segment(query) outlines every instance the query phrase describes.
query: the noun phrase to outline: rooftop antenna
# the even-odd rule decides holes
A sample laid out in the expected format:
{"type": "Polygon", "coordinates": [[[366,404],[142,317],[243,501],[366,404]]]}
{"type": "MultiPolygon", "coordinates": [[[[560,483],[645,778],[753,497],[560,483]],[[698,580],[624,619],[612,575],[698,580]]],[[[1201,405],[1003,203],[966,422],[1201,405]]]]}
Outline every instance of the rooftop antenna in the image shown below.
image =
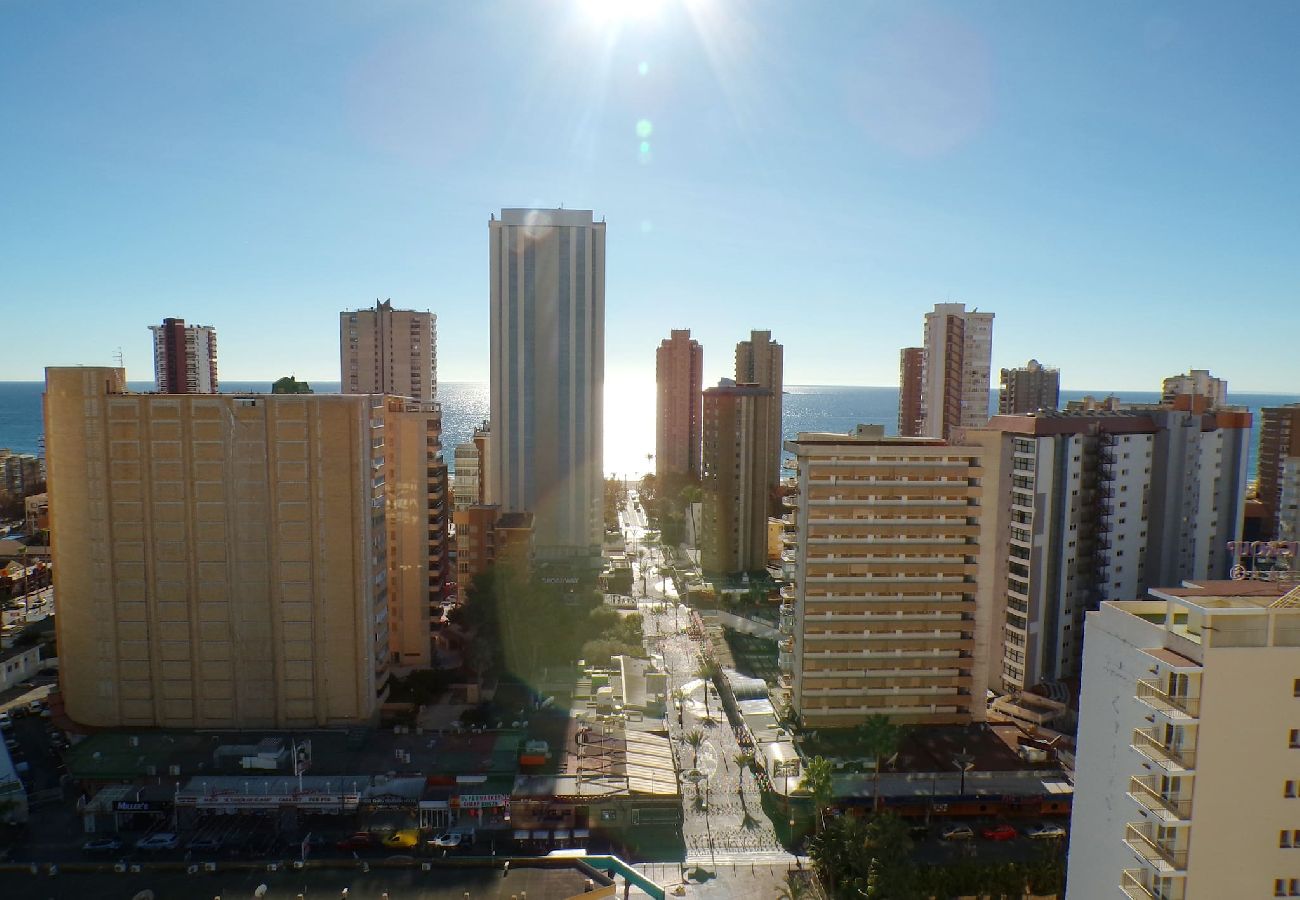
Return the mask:
{"type": "Polygon", "coordinates": [[[118,368],[124,368],[124,358],[122,349],[119,345],[112,357],[116,362],[118,368]]]}

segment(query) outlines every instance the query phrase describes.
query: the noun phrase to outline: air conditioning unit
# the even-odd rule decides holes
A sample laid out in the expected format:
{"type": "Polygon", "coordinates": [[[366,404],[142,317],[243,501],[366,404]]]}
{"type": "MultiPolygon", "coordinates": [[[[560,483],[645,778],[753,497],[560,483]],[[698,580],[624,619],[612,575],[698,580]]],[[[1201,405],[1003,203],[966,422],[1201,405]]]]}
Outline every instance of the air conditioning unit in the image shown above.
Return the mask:
{"type": "Polygon", "coordinates": [[[213,873],[217,871],[217,863],[207,862],[203,864],[203,871],[209,873],[213,873]]]}
{"type": "Polygon", "coordinates": [[[301,860],[296,860],[292,862],[292,867],[296,870],[300,870],[304,868],[304,862],[301,860]]]}
{"type": "Polygon", "coordinates": [[[271,863],[266,866],[266,871],[271,872],[277,872],[279,869],[279,863],[271,863]]]}
{"type": "Polygon", "coordinates": [[[429,872],[432,868],[431,863],[427,862],[423,862],[421,865],[421,870],[425,872],[429,872]]]}
{"type": "Polygon", "coordinates": [[[132,874],[139,874],[142,870],[140,864],[131,864],[127,870],[132,874]]]}

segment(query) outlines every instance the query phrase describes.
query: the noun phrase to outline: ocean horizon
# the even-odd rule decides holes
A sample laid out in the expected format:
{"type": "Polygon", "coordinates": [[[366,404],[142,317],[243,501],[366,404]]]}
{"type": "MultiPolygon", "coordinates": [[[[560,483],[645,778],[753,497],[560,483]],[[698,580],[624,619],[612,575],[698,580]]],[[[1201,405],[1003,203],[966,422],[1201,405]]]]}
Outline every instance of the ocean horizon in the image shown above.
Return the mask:
{"type": "MultiPolygon", "coordinates": [[[[897,433],[898,390],[897,386],[787,385],[784,392],[783,429],[785,439],[792,439],[801,431],[845,432],[860,424],[884,426],[887,435],[897,433]]],[[[605,410],[605,473],[632,478],[652,469],[654,446],[654,394],[652,382],[649,389],[629,398],[625,389],[613,398],[607,386],[605,410]]],[[[23,453],[40,453],[43,428],[42,396],[44,381],[20,382],[0,382],[0,447],[23,453]]],[[[489,385],[485,382],[439,382],[438,395],[442,406],[444,457],[450,468],[454,463],[454,446],[469,439],[475,427],[489,417],[489,385]]],[[[1257,419],[1259,407],[1300,402],[1300,395],[1262,392],[1240,393],[1229,391],[1229,402],[1249,409],[1257,419]]],[[[1149,403],[1159,401],[1160,392],[1061,390],[1061,404],[1089,396],[1102,398],[1113,394],[1128,403],[1149,403]]],[[[221,384],[222,393],[270,392],[270,381],[226,381],[221,384]]],[[[1257,421],[1253,424],[1248,475],[1254,477],[1254,458],[1259,434],[1257,421]]],[[[310,382],[318,393],[339,393],[340,382],[310,382]]],[[[152,391],[154,382],[128,382],[129,388],[143,392],[152,391]]],[[[990,410],[996,411],[997,391],[990,391],[990,410]]]]}

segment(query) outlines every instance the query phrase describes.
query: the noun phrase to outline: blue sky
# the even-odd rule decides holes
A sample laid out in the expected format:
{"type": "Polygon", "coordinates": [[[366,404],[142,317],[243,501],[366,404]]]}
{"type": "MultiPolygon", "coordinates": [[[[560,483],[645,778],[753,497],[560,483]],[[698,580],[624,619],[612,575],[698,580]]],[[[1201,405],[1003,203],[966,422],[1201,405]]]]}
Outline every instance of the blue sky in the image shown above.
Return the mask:
{"type": "Polygon", "coordinates": [[[8,327],[0,380],[40,379],[45,364],[107,364],[120,346],[132,378],[150,377],[149,325],[170,314],[217,326],[223,379],[337,379],[337,312],[382,298],[438,313],[442,380],[487,378],[487,216],[504,205],[589,207],[608,220],[607,357],[611,384],[652,380],[654,348],[671,327],[690,327],[704,345],[707,380],[728,374],[733,345],[752,328],[769,328],[785,346],[788,383],[895,384],[898,347],[919,342],[923,311],[947,299],[995,311],[994,368],[1036,358],[1060,366],[1066,388],[1155,389],[1162,375],[1208,366],[1238,390],[1300,390],[1293,346],[1300,279],[1300,55],[1293,52],[1300,14],[1296,3],[781,3],[764,0],[609,0],[510,2],[80,2],[0,0],[0,301],[8,327]]]}

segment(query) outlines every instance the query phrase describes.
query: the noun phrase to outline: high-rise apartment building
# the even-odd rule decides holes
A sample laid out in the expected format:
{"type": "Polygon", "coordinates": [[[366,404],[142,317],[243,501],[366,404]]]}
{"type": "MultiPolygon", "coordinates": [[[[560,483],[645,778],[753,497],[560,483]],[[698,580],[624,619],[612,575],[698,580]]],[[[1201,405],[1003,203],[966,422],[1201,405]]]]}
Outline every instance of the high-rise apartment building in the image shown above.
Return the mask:
{"type": "Polygon", "coordinates": [[[436,337],[436,315],[430,312],[394,309],[391,300],[384,300],[371,309],[340,312],[341,389],[343,393],[362,394],[392,394],[431,403],[437,400],[436,337]]]}
{"type": "Polygon", "coordinates": [[[19,453],[6,449],[0,449],[0,500],[13,500],[20,499],[38,492],[45,480],[41,461],[36,455],[19,453]]]}
{"type": "Polygon", "coordinates": [[[1276,407],[1265,407],[1260,410],[1261,424],[1256,477],[1256,493],[1264,508],[1264,533],[1268,539],[1300,540],[1300,403],[1276,407]]]}
{"type": "Polygon", "coordinates": [[[1040,410],[1056,410],[1059,404],[1059,369],[1042,366],[1036,359],[1030,359],[1026,366],[1001,370],[998,409],[999,414],[1016,414],[1031,413],[1040,410]]]}
{"type": "Polygon", "coordinates": [[[956,427],[980,427],[988,421],[993,313],[981,313],[975,310],[967,311],[964,304],[945,303],[936,305],[925,317],[921,403],[922,435],[946,439],[956,427]]]}
{"type": "Polygon", "coordinates": [[[490,260],[491,412],[487,491],[504,512],[533,512],[535,519],[535,553],[538,559],[598,565],[603,534],[603,437],[605,226],[585,210],[505,209],[489,223],[490,260]]]}
{"type": "Polygon", "coordinates": [[[807,728],[852,726],[876,713],[906,724],[962,724],[985,719],[989,623],[976,598],[982,505],[982,450],[974,446],[951,446],[937,439],[885,437],[881,426],[861,426],[851,434],[802,433],[786,446],[797,458],[799,487],[795,583],[780,611],[781,643],[779,657],[794,708],[807,728]]]}
{"type": "Polygon", "coordinates": [[[389,536],[390,578],[390,642],[394,663],[405,668],[427,668],[431,663],[433,609],[440,608],[449,556],[448,476],[441,449],[441,409],[437,402],[436,315],[430,312],[397,309],[389,300],[376,302],[375,308],[340,312],[341,391],[345,394],[374,394],[406,398],[406,402],[388,399],[389,536]]]}
{"type": "Polygon", "coordinates": [[[997,557],[986,562],[992,576],[981,585],[981,602],[1000,624],[1001,660],[992,667],[990,688],[1013,693],[1044,683],[1076,681],[1080,670],[1084,614],[1104,600],[1140,596],[1149,586],[1225,576],[1232,561],[1225,545],[1239,537],[1243,517],[1250,414],[1240,410],[1220,410],[1199,414],[1155,405],[1121,409],[993,417],[987,428],[965,431],[961,440],[986,448],[985,509],[997,557]]]}
{"type": "Polygon", "coordinates": [[[780,515],[778,492],[780,484],[780,465],[783,449],[782,413],[783,405],[783,346],[772,340],[770,331],[751,330],[750,340],[737,343],[735,351],[735,382],[741,385],[755,385],[770,391],[773,405],[767,425],[767,440],[774,463],[769,471],[769,513],[780,515]]]}
{"type": "Polygon", "coordinates": [[[474,505],[489,504],[491,500],[486,491],[487,450],[489,430],[489,425],[486,421],[474,429],[470,440],[458,444],[455,449],[455,468],[453,481],[454,505],[457,510],[474,505]]]}
{"type": "Polygon", "coordinates": [[[212,326],[186,325],[185,319],[165,318],[162,324],[149,326],[153,336],[155,377],[157,392],[174,394],[195,393],[217,393],[219,388],[217,369],[217,347],[215,330],[212,326]]]}
{"type": "Polygon", "coordinates": [[[1228,405],[1226,380],[1212,376],[1209,371],[1192,369],[1187,374],[1174,376],[1164,379],[1162,386],[1162,405],[1173,405],[1176,397],[1193,396],[1203,398],[1200,402],[1201,408],[1214,408],[1228,405]]]}
{"type": "Polygon", "coordinates": [[[48,368],[45,407],[50,504],[60,655],[60,685],[69,717],[86,725],[107,727],[288,728],[371,722],[386,695],[389,666],[389,579],[387,410],[384,396],[141,394],[128,392],[122,368],[48,368]]]}
{"type": "Polygon", "coordinates": [[[775,413],[775,402],[770,389],[756,384],[737,385],[724,382],[703,392],[702,486],[703,508],[701,566],[710,573],[746,572],[764,569],[767,561],[767,524],[772,470],[778,466],[778,458],[770,451],[770,422],[775,413]]]}
{"type": "Polygon", "coordinates": [[[385,401],[382,471],[387,494],[389,641],[393,664],[405,668],[429,668],[432,664],[432,623],[441,616],[444,585],[448,577],[448,525],[451,521],[447,472],[441,450],[441,409],[439,404],[388,395],[385,401]]]}
{"type": "Polygon", "coordinates": [[[921,435],[922,421],[922,400],[924,361],[924,347],[910,347],[900,350],[900,379],[899,402],[898,435],[904,437],[915,437],[921,435]]]}
{"type": "Polygon", "coordinates": [[[1300,738],[1296,711],[1300,701],[1300,605],[1276,583],[1256,581],[1209,582],[1151,590],[1149,599],[1106,602],[1087,618],[1066,900],[1125,897],[1135,900],[1217,900],[1234,897],[1286,897],[1300,895],[1297,816],[1300,792],[1296,761],[1300,738]]]}
{"type": "Polygon", "coordinates": [[[669,339],[662,341],[656,353],[657,408],[656,425],[656,474],[661,481],[672,478],[699,479],[701,470],[702,368],[703,354],[701,345],[690,337],[690,331],[673,329],[669,339]]]}

